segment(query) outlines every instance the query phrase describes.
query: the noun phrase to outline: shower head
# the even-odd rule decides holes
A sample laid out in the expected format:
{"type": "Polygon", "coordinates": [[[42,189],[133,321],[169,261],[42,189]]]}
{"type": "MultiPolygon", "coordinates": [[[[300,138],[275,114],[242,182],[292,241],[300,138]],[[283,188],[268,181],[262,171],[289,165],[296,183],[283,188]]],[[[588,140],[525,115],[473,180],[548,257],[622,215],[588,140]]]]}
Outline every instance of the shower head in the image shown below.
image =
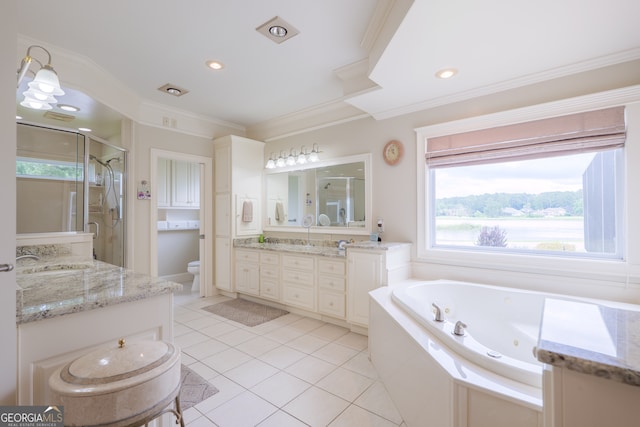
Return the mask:
{"type": "Polygon", "coordinates": [[[91,154],[89,156],[90,160],[93,160],[97,162],[103,166],[106,167],[108,166],[108,161],[107,163],[103,162],[100,160],[95,156],[91,154]]]}
{"type": "Polygon", "coordinates": [[[324,190],[327,190],[328,188],[331,184],[332,183],[328,183],[324,186],[324,190]]]}

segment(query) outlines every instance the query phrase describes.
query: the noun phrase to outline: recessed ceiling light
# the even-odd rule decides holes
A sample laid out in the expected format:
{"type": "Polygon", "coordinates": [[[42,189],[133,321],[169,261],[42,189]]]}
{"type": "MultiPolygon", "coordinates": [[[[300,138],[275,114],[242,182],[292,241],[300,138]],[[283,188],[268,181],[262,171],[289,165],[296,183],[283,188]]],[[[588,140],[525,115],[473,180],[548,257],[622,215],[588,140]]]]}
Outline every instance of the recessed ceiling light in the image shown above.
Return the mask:
{"type": "Polygon", "coordinates": [[[274,36],[277,37],[284,37],[286,36],[288,31],[285,27],[278,25],[274,25],[269,28],[269,33],[274,36]]]}
{"type": "Polygon", "coordinates": [[[184,95],[189,92],[189,91],[176,85],[175,85],[168,83],[158,88],[161,91],[177,97],[184,95]]]}
{"type": "Polygon", "coordinates": [[[92,130],[93,129],[83,127],[79,127],[78,130],[84,132],[91,132],[92,130]]]}
{"type": "Polygon", "coordinates": [[[210,68],[214,70],[219,70],[223,68],[224,68],[224,66],[221,62],[213,60],[208,60],[210,61],[206,61],[206,65],[210,68]]]}
{"type": "Polygon", "coordinates": [[[448,69],[443,69],[436,72],[435,75],[437,78],[444,79],[448,79],[456,75],[458,71],[457,69],[453,68],[446,68],[448,69]]]}
{"type": "Polygon", "coordinates": [[[71,112],[75,112],[80,111],[80,108],[71,105],[63,104],[57,104],[58,107],[63,110],[71,112]]]}
{"type": "Polygon", "coordinates": [[[256,30],[274,42],[279,44],[293,37],[300,32],[290,24],[277,16],[257,27],[256,30]]]}

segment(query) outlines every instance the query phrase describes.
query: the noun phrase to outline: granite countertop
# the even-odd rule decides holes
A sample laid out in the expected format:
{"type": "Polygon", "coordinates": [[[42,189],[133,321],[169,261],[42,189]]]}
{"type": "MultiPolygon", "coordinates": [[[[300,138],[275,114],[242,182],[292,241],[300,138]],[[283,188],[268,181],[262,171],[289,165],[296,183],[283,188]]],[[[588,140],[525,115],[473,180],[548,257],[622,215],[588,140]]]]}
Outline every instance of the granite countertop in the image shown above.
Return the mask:
{"type": "Polygon", "coordinates": [[[43,258],[39,260],[26,259],[18,261],[16,269],[17,288],[16,293],[16,324],[22,324],[68,314],[100,308],[121,303],[139,300],[181,289],[182,285],[141,274],[117,266],[83,257],[61,257],[43,258]]]}
{"type": "MultiPolygon", "coordinates": [[[[268,250],[282,252],[288,252],[302,254],[317,255],[331,257],[346,257],[346,250],[338,248],[338,241],[313,241],[308,245],[306,241],[298,239],[268,239],[273,241],[262,243],[257,242],[253,239],[238,239],[234,241],[234,247],[242,248],[268,250]]],[[[364,241],[348,243],[344,240],[346,249],[352,248],[357,249],[388,250],[407,245],[411,243],[393,242],[380,242],[364,241]]]]}
{"type": "Polygon", "coordinates": [[[634,386],[640,386],[640,312],[630,309],[605,306],[589,302],[548,298],[545,302],[538,344],[535,351],[539,361],[555,366],[620,382],[634,386]]]}

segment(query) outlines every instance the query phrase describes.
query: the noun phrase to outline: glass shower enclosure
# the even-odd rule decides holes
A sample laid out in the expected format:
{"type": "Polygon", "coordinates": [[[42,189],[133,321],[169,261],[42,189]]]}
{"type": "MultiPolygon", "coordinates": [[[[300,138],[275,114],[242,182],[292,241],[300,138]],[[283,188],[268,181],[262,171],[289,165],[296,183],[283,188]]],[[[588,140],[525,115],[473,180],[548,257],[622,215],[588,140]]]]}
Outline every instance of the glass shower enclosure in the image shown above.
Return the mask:
{"type": "Polygon", "coordinates": [[[114,265],[125,266],[125,239],[126,163],[127,151],[98,138],[76,132],[18,123],[17,130],[17,152],[16,171],[17,193],[17,233],[75,232],[84,231],[94,233],[93,248],[95,258],[114,265]]]}

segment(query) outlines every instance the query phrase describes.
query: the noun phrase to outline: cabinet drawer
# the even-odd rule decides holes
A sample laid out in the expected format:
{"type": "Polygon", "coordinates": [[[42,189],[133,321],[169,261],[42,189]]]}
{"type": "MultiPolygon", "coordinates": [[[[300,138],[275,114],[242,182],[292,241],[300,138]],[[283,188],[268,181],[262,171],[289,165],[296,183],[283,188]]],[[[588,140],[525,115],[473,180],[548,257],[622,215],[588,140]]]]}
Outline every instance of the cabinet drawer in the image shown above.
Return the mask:
{"type": "Polygon", "coordinates": [[[275,253],[269,252],[264,252],[264,251],[260,253],[260,263],[263,264],[269,264],[278,265],[279,263],[279,255],[275,253]]]}
{"type": "Polygon", "coordinates": [[[318,284],[319,288],[323,289],[327,289],[339,292],[344,292],[346,288],[345,283],[346,281],[344,275],[343,277],[324,275],[319,275],[318,280],[318,284]]]}
{"type": "Polygon", "coordinates": [[[344,294],[335,293],[327,292],[320,292],[319,294],[318,311],[325,314],[341,318],[345,318],[346,311],[345,298],[344,294]]]}
{"type": "Polygon", "coordinates": [[[311,257],[294,256],[288,255],[282,255],[282,265],[283,267],[300,269],[305,270],[313,271],[314,267],[314,259],[311,257]]]}
{"type": "Polygon", "coordinates": [[[280,296],[280,286],[278,281],[276,280],[264,279],[266,280],[261,280],[260,289],[260,296],[266,298],[278,300],[280,296]]]}
{"type": "Polygon", "coordinates": [[[277,280],[279,277],[279,268],[278,266],[268,265],[261,265],[260,268],[260,275],[261,279],[272,280],[277,280]]]}
{"type": "Polygon", "coordinates": [[[313,287],[314,283],[314,276],[313,272],[302,271],[286,269],[282,269],[282,276],[283,274],[282,280],[285,282],[290,282],[304,286],[313,287]]]}
{"type": "Polygon", "coordinates": [[[259,252],[241,250],[237,250],[236,253],[236,261],[239,262],[245,262],[258,264],[259,262],[259,252]]]}
{"type": "Polygon", "coordinates": [[[315,310],[314,289],[299,286],[285,285],[283,289],[283,301],[287,304],[300,307],[311,310],[315,310]]]}
{"type": "Polygon", "coordinates": [[[318,260],[318,272],[322,274],[332,274],[341,275],[341,276],[345,275],[345,261],[325,260],[318,260]]]}

